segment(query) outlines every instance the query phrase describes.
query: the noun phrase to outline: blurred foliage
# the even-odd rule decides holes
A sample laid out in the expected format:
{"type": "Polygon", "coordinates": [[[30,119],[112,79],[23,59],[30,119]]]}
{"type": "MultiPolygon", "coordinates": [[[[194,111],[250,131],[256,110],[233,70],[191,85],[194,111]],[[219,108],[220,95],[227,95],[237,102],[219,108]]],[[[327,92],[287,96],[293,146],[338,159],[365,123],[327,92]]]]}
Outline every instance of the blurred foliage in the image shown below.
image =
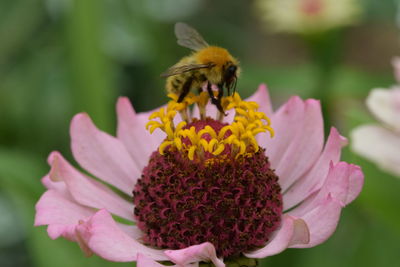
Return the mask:
{"type": "MultiPolygon", "coordinates": [[[[369,90],[375,87],[387,87],[394,83],[390,62],[391,57],[399,54],[399,31],[395,26],[395,0],[363,0],[364,22],[344,31],[339,40],[341,52],[328,80],[317,76],[321,68],[314,62],[305,42],[296,36],[279,35],[263,32],[250,1],[152,0],[18,0],[0,2],[0,214],[0,266],[133,266],[129,263],[109,263],[97,257],[85,258],[76,244],[60,239],[53,241],[48,237],[44,227],[33,228],[34,206],[44,189],[39,180],[47,172],[46,157],[51,150],[59,150],[70,160],[68,127],[72,116],[79,112],[88,112],[101,129],[114,133],[115,117],[114,104],[119,94],[130,97],[137,111],[152,109],[165,102],[163,82],[158,75],[190,51],[177,45],[173,33],[173,24],[177,21],[186,21],[195,26],[210,42],[226,47],[241,60],[244,71],[237,87],[244,97],[249,96],[260,83],[267,82],[276,108],[292,94],[308,97],[314,96],[316,85],[330,87],[329,95],[321,103],[328,106],[332,122],[346,137],[354,126],[373,120],[364,107],[363,102],[369,90]]],[[[344,210],[337,232],[325,243],[315,248],[303,250],[291,249],[281,254],[262,261],[262,266],[394,266],[398,260],[398,244],[400,240],[400,215],[398,211],[400,180],[383,173],[370,163],[358,158],[346,150],[344,159],[362,166],[366,176],[366,183],[360,198],[344,210]]]]}

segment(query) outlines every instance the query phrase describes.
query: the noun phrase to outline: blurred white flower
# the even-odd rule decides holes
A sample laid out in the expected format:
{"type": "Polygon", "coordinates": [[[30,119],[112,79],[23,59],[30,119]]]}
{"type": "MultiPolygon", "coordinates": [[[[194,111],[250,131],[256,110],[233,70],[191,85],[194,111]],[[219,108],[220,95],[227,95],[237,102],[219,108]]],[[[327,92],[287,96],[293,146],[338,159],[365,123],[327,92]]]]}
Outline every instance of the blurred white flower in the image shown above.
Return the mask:
{"type": "MultiPolygon", "coordinates": [[[[353,130],[352,135],[352,147],[353,151],[376,163],[383,169],[390,172],[395,175],[400,176],[400,84],[388,89],[375,89],[371,91],[366,101],[367,106],[371,112],[383,124],[374,124],[364,125],[353,130]]],[[[395,58],[393,62],[395,70],[395,75],[398,83],[400,83],[400,58],[395,58]]]]}
{"type": "Polygon", "coordinates": [[[360,5],[358,0],[256,0],[256,7],[261,17],[265,22],[267,27],[272,30],[281,32],[300,33],[317,33],[352,24],[358,20],[360,13],[360,5]]]}

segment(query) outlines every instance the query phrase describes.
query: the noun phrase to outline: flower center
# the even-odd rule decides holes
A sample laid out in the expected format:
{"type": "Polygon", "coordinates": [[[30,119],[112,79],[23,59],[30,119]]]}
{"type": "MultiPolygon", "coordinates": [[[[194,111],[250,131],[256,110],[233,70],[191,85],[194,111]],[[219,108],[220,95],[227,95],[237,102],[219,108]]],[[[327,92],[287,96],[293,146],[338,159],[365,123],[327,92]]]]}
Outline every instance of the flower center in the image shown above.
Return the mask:
{"type": "Polygon", "coordinates": [[[273,133],[269,120],[264,113],[257,111],[258,107],[257,103],[241,101],[239,94],[222,99],[224,110],[235,110],[235,115],[231,124],[223,123],[220,114],[218,119],[207,117],[205,107],[209,99],[207,95],[202,93],[198,96],[190,94],[183,103],[177,103],[175,94],[170,96],[173,100],[166,107],[152,114],[147,126],[151,132],[158,128],[164,131],[167,136],[157,151],[153,152],[148,165],[144,168],[142,176],[133,190],[134,214],[139,228],[144,232],[143,241],[148,244],[160,248],[178,249],[205,242],[211,242],[215,246],[218,256],[226,257],[237,256],[243,253],[264,245],[269,240],[271,233],[280,226],[282,211],[282,198],[278,178],[270,167],[270,163],[265,155],[265,149],[258,146],[255,136],[259,133],[268,131],[272,137],[273,133]],[[188,106],[194,103],[199,106],[200,119],[189,117],[188,106]],[[179,112],[184,120],[175,126],[173,122],[175,115],[179,112]]]}

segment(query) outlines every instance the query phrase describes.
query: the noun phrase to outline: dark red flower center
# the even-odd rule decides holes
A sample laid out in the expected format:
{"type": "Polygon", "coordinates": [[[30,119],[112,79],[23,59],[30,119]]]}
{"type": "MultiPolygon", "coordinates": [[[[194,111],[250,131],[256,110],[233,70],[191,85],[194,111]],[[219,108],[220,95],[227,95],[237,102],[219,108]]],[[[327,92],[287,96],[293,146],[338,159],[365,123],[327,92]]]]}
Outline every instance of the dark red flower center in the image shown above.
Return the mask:
{"type": "MultiPolygon", "coordinates": [[[[282,198],[278,178],[270,167],[268,159],[265,155],[265,150],[261,149],[254,153],[237,157],[230,157],[229,153],[225,155],[225,159],[215,161],[211,164],[190,160],[185,155],[174,149],[166,149],[163,155],[157,152],[153,153],[148,164],[133,190],[134,214],[138,226],[144,233],[143,240],[146,244],[160,248],[179,249],[209,241],[215,246],[218,256],[227,257],[239,255],[265,245],[272,233],[280,226],[282,211],[282,198]]],[[[210,124],[217,133],[222,126],[208,122],[201,126],[195,126],[197,131],[210,124]]]]}

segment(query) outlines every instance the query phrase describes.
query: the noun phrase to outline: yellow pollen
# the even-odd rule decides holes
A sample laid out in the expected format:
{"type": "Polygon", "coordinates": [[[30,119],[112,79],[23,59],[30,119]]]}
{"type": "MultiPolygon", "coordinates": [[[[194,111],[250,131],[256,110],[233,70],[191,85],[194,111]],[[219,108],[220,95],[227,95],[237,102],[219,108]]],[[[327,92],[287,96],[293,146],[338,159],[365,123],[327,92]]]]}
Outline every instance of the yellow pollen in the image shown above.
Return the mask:
{"type": "Polygon", "coordinates": [[[262,112],[258,111],[259,105],[255,102],[247,102],[242,100],[238,93],[222,98],[221,104],[226,112],[234,110],[235,114],[232,122],[227,125],[222,127],[218,132],[209,125],[198,131],[194,126],[187,127],[191,122],[189,108],[192,104],[197,104],[200,115],[200,120],[206,119],[206,107],[209,102],[209,96],[207,92],[201,92],[198,96],[190,92],[181,103],[177,102],[179,96],[172,93],[168,95],[171,100],[166,106],[152,113],[149,117],[149,121],[146,125],[146,129],[153,133],[157,128],[166,133],[166,137],[159,147],[159,153],[164,154],[166,150],[171,149],[178,151],[187,156],[191,160],[204,160],[205,164],[211,164],[229,158],[226,153],[230,153],[232,157],[238,158],[240,156],[250,156],[259,150],[259,146],[256,137],[259,133],[269,132],[270,136],[274,137],[274,132],[272,128],[270,119],[262,112]],[[181,114],[183,120],[176,125],[174,123],[174,119],[177,113],[181,114]],[[231,149],[226,150],[227,146],[231,149]],[[208,155],[206,159],[204,155],[208,155]]]}

